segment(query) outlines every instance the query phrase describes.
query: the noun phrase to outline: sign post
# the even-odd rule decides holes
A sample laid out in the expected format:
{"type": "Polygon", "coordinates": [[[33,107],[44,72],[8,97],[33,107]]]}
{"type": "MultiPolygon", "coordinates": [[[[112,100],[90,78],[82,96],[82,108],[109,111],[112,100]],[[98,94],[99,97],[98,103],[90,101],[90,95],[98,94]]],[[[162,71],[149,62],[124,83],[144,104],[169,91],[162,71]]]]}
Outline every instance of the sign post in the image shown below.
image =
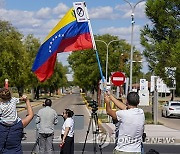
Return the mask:
{"type": "Polygon", "coordinates": [[[147,79],[140,79],[140,90],[138,91],[140,99],[140,101],[139,105],[145,106],[149,106],[149,94],[148,85],[148,81],[145,80],[147,79]]]}

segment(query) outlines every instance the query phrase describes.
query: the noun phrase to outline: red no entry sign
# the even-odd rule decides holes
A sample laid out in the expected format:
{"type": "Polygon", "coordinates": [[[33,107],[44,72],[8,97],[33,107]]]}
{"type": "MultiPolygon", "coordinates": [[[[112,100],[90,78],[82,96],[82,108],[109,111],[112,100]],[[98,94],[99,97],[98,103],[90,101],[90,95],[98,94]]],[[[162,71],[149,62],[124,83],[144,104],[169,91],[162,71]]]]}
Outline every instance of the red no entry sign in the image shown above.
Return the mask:
{"type": "Polygon", "coordinates": [[[125,75],[121,72],[116,72],[114,73],[113,73],[111,77],[111,82],[112,80],[113,85],[118,86],[123,85],[125,81],[125,75]]]}

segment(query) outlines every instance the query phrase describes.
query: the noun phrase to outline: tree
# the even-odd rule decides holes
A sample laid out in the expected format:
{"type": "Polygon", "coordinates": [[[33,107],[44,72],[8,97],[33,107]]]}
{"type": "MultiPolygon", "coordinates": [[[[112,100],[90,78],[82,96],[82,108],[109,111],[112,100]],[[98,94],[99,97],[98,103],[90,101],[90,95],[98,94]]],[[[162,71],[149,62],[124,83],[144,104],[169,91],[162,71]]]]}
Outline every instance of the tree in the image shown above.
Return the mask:
{"type": "Polygon", "coordinates": [[[0,21],[0,59],[1,59],[0,63],[1,67],[0,71],[1,77],[0,75],[1,86],[3,86],[2,83],[4,83],[4,79],[7,78],[9,79],[9,82],[11,86],[16,86],[20,96],[23,92],[23,89],[24,87],[27,83],[27,72],[26,70],[28,62],[26,58],[27,56],[27,54],[23,45],[22,41],[23,35],[8,22],[6,21],[0,21]]]}
{"type": "Polygon", "coordinates": [[[43,87],[47,89],[48,87],[50,94],[50,96],[53,92],[58,91],[58,88],[62,87],[66,87],[68,83],[66,76],[67,71],[66,67],[63,67],[62,63],[58,62],[56,62],[56,63],[53,75],[52,76],[52,77],[42,84],[42,88],[43,87]]]}
{"type": "Polygon", "coordinates": [[[148,0],[146,4],[146,13],[147,17],[151,20],[152,24],[153,25],[145,25],[142,31],[141,32],[141,43],[144,47],[145,48],[144,53],[144,55],[149,63],[149,66],[150,70],[154,72],[154,73],[162,78],[168,83],[168,78],[166,74],[165,73],[165,67],[177,67],[176,71],[177,90],[180,94],[180,90],[179,86],[180,84],[180,80],[177,75],[180,74],[180,67],[179,62],[180,56],[179,52],[180,46],[180,32],[179,28],[180,24],[180,8],[179,1],[175,0],[148,0]]]}
{"type": "Polygon", "coordinates": [[[32,92],[33,98],[38,99],[39,99],[39,92],[41,83],[40,83],[35,75],[31,70],[34,60],[40,46],[40,40],[36,38],[31,34],[30,34],[24,39],[24,43],[23,41],[27,54],[29,55],[27,56],[28,62],[27,72],[28,74],[28,78],[32,80],[28,80],[28,87],[31,88],[32,92]]]}
{"type": "Polygon", "coordinates": [[[45,83],[40,83],[32,72],[31,69],[36,55],[40,46],[40,42],[39,39],[37,39],[31,34],[24,38],[23,34],[22,34],[8,22],[6,21],[1,21],[0,19],[0,60],[1,58],[0,65],[0,87],[4,87],[4,80],[7,78],[9,81],[9,85],[12,87],[17,87],[19,95],[21,96],[24,92],[24,88],[31,88],[35,89],[36,95],[38,99],[39,95],[38,92],[42,86],[44,86],[48,87],[50,89],[57,89],[58,87],[67,85],[67,80],[65,75],[66,73],[66,68],[63,67],[62,64],[57,63],[55,68],[55,72],[52,78],[50,79],[45,83]]]}
{"type": "MultiPolygon", "coordinates": [[[[92,91],[97,90],[98,86],[98,84],[101,78],[100,75],[98,65],[96,58],[95,52],[91,50],[86,50],[88,51],[71,52],[73,53],[69,56],[68,61],[74,73],[74,82],[82,88],[86,90],[88,90],[92,91]]],[[[102,40],[106,42],[107,43],[111,41],[112,40],[118,40],[113,42],[109,45],[109,55],[108,76],[110,76],[112,71],[113,72],[118,71],[122,71],[126,73],[128,77],[129,75],[129,62],[128,60],[130,56],[130,45],[123,40],[119,40],[118,38],[117,36],[112,36],[108,34],[106,34],[101,36],[99,35],[95,36],[95,40],[102,40]]],[[[103,74],[105,74],[106,62],[106,54],[107,48],[105,44],[99,41],[96,41],[96,43],[100,60],[103,74]]],[[[137,50],[135,50],[135,52],[134,56],[138,58],[140,58],[137,56],[141,56],[137,50]]],[[[132,71],[135,73],[137,67],[140,71],[140,64],[137,64],[134,68],[135,71],[132,71]]]]}

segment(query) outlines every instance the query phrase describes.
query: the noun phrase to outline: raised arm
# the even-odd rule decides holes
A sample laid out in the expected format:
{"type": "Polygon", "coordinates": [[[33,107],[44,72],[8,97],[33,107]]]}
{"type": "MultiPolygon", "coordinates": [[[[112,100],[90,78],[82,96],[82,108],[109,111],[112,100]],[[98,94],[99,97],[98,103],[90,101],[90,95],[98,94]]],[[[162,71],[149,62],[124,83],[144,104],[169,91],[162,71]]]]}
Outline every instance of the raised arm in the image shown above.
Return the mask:
{"type": "Polygon", "coordinates": [[[111,116],[113,119],[117,119],[116,113],[117,112],[111,109],[110,100],[109,96],[106,94],[105,93],[104,97],[105,95],[104,100],[106,104],[106,110],[107,114],[111,116]]]}
{"type": "Polygon", "coordinates": [[[109,94],[108,95],[110,99],[118,108],[122,110],[126,110],[127,108],[127,106],[122,102],[116,99],[113,95],[109,94]]]}
{"type": "Polygon", "coordinates": [[[33,118],[34,114],[34,113],[31,106],[29,99],[28,100],[27,96],[22,96],[23,100],[26,102],[27,112],[27,116],[24,118],[22,120],[23,127],[26,127],[30,122],[33,118]]]}

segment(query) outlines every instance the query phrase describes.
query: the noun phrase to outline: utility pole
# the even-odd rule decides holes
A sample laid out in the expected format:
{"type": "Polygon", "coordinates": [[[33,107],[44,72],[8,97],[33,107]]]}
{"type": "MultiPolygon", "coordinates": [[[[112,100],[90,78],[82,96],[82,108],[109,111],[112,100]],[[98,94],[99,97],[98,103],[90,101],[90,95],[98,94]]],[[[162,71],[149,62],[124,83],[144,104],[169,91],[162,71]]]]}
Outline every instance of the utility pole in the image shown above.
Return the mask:
{"type": "Polygon", "coordinates": [[[134,6],[132,5],[131,4],[128,0],[123,0],[126,2],[130,5],[132,13],[131,14],[131,47],[130,62],[130,87],[129,91],[132,91],[132,76],[133,62],[133,31],[135,22],[134,19],[134,12],[137,5],[143,1],[145,0],[141,0],[137,2],[134,6]]]}
{"type": "Polygon", "coordinates": [[[154,81],[155,79],[154,83],[155,81],[154,92],[153,106],[153,116],[154,124],[157,125],[158,123],[158,95],[157,82],[157,77],[155,77],[154,81]]]}

